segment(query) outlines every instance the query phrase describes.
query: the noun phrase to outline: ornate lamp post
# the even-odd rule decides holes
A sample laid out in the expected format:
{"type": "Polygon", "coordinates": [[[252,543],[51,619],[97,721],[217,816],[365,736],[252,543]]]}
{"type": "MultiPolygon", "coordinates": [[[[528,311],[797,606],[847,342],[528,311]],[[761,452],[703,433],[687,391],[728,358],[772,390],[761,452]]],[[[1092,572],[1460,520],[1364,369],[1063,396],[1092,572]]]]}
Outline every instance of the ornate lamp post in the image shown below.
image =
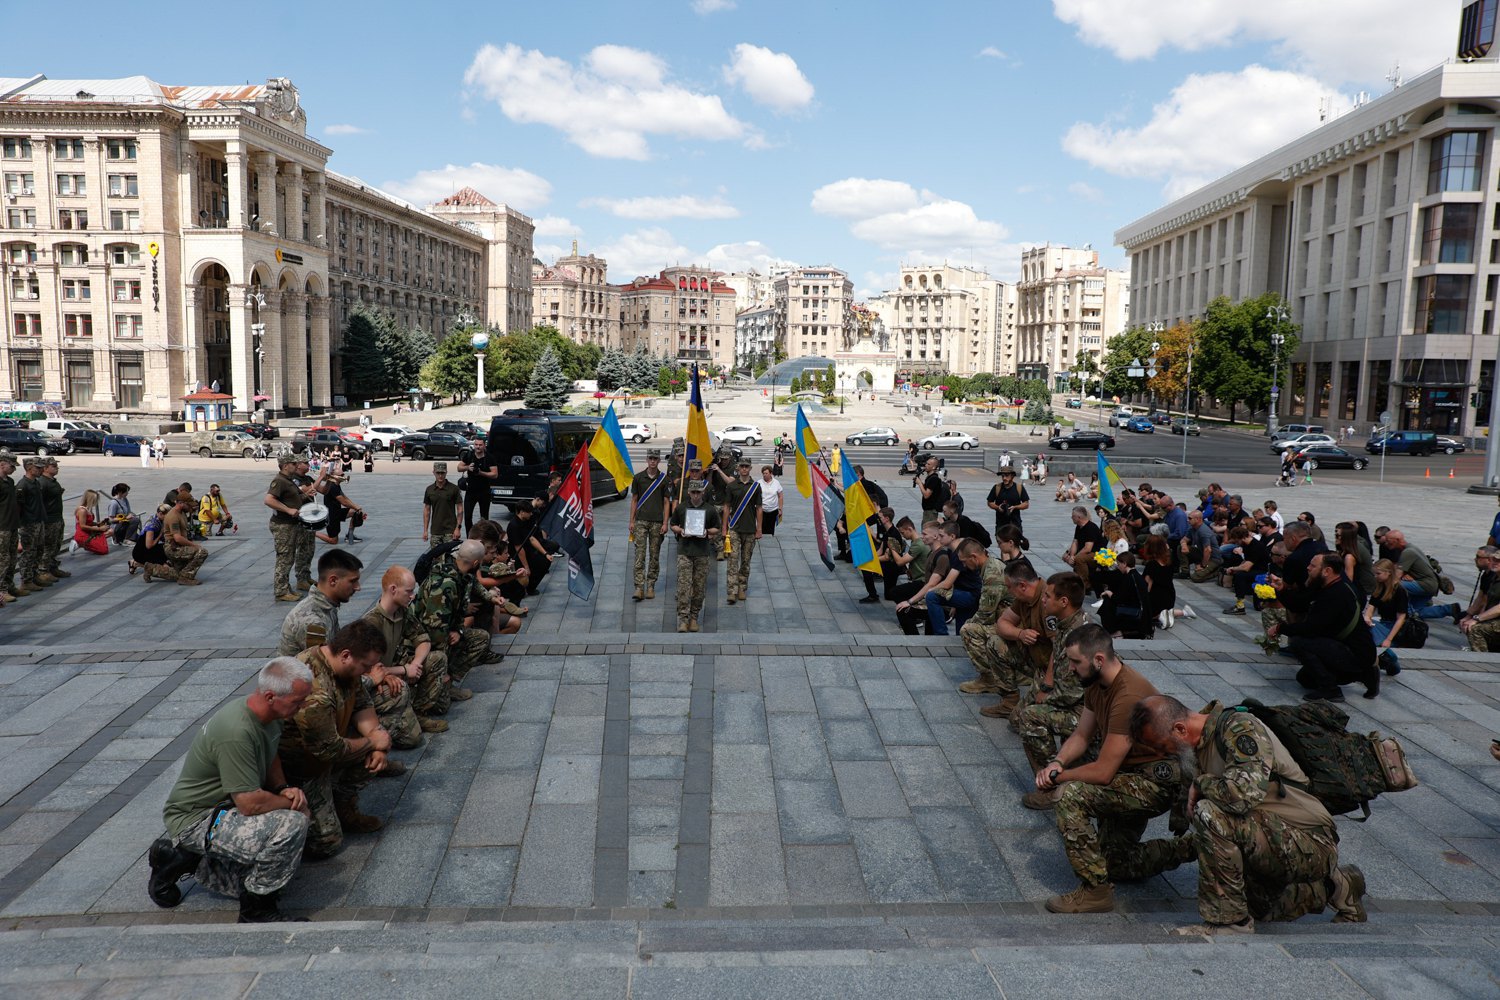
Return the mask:
{"type": "Polygon", "coordinates": [[[1280,388],[1279,375],[1279,362],[1280,350],[1286,339],[1280,331],[1281,325],[1287,322],[1290,316],[1289,312],[1284,305],[1278,304],[1269,308],[1265,316],[1266,319],[1276,324],[1270,338],[1273,350],[1273,384],[1270,390],[1270,411],[1268,419],[1268,427],[1274,436],[1280,421],[1278,417],[1280,388]]]}
{"type": "Polygon", "coordinates": [[[254,320],[250,327],[252,336],[254,359],[252,373],[251,413],[258,409],[255,398],[262,395],[262,370],[265,351],[264,343],[265,325],[261,318],[261,313],[266,304],[266,296],[259,285],[253,285],[245,292],[245,305],[254,310],[254,320]]]}
{"type": "MultiPolygon", "coordinates": [[[[476,368],[476,398],[482,398],[486,395],[484,370],[486,353],[489,342],[489,332],[481,327],[473,331],[470,338],[471,346],[475,352],[476,368]]],[[[466,308],[458,312],[457,319],[463,328],[469,328],[477,325],[477,318],[466,308]]]]}

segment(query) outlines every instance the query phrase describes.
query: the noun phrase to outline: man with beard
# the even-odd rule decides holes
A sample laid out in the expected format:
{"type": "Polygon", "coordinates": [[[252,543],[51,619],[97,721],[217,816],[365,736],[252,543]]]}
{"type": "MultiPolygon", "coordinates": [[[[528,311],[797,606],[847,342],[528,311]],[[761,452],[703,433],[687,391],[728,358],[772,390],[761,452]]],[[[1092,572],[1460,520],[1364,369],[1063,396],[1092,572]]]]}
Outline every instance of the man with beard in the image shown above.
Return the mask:
{"type": "MultiPolygon", "coordinates": [[[[1064,572],[1049,576],[1042,601],[1046,627],[1052,650],[1050,661],[1012,717],[1032,769],[1038,770],[1055,755],[1058,739],[1066,740],[1076,728],[1084,692],[1081,680],[1069,667],[1065,651],[1072,631],[1088,623],[1088,613],[1082,606],[1085,594],[1082,582],[1075,574],[1064,572]]],[[[1054,792],[1030,791],[1022,798],[1023,805],[1036,809],[1052,809],[1057,797],[1054,792]]]]}
{"type": "Polygon", "coordinates": [[[1011,465],[1003,465],[999,472],[1000,481],[992,488],[987,497],[986,505],[995,512],[995,530],[997,537],[1004,525],[1014,525],[1018,530],[1022,528],[1022,511],[1029,509],[1030,503],[1029,495],[1024,487],[1016,484],[1016,470],[1011,465]]]}
{"type": "Polygon", "coordinates": [[[971,652],[980,675],[976,682],[958,686],[963,693],[988,693],[1001,695],[1001,700],[981,708],[981,714],[990,718],[1009,718],[1020,702],[1020,687],[1035,684],[1035,678],[1044,671],[1053,651],[1045,627],[1045,611],[1041,602],[1046,587],[1029,561],[1020,559],[1008,564],[1005,575],[1005,584],[1012,602],[998,617],[993,631],[984,646],[971,652]]]}
{"type": "Polygon", "coordinates": [[[1289,650],[1303,666],[1297,675],[1298,683],[1309,690],[1304,700],[1344,701],[1339,685],[1361,680],[1366,686],[1365,698],[1373,698],[1378,694],[1380,673],[1376,663],[1376,650],[1369,626],[1362,617],[1363,599],[1344,575],[1340,556],[1326,552],[1315,555],[1310,564],[1306,583],[1311,599],[1306,613],[1297,620],[1274,624],[1267,633],[1269,638],[1289,637],[1289,650]]]}
{"type": "Polygon", "coordinates": [[[1366,921],[1364,875],[1356,865],[1339,866],[1336,823],[1321,802],[1306,791],[1307,776],[1274,734],[1250,712],[1211,703],[1195,714],[1174,698],[1158,695],[1143,698],[1131,711],[1130,734],[1136,744],[1177,756],[1188,784],[1191,836],[1140,844],[1135,864],[1144,871],[1161,871],[1195,859],[1199,863],[1198,906],[1205,924],[1177,929],[1180,935],[1252,933],[1256,920],[1291,920],[1332,906],[1335,923],[1366,921]]]}
{"type": "Polygon", "coordinates": [[[1180,768],[1170,755],[1132,740],[1129,727],[1132,709],[1142,698],[1158,694],[1148,680],[1119,660],[1108,632],[1092,622],[1075,628],[1066,639],[1065,656],[1085,690],[1078,724],[1055,756],[1036,771],[1035,786],[1042,793],[1061,788],[1054,807],[1057,826],[1064,839],[1067,857],[1081,884],[1073,891],[1047,899],[1046,908],[1053,913],[1094,913],[1114,911],[1113,878],[1137,877],[1136,847],[1150,819],[1167,811],[1180,796],[1180,768]],[[1103,737],[1095,758],[1089,761],[1088,750],[1097,733],[1103,737]]]}

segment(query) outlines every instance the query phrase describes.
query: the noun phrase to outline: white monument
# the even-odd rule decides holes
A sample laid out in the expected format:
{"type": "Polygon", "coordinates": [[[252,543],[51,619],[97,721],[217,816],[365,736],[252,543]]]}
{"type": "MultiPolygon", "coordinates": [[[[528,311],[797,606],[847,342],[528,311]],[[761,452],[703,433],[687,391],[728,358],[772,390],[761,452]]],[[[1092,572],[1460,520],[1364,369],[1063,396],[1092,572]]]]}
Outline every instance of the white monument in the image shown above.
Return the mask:
{"type": "Polygon", "coordinates": [[[837,384],[842,390],[846,386],[853,390],[864,388],[866,383],[876,392],[887,393],[894,391],[897,366],[897,356],[895,352],[882,350],[871,335],[860,336],[849,351],[838,352],[834,355],[837,384]]]}

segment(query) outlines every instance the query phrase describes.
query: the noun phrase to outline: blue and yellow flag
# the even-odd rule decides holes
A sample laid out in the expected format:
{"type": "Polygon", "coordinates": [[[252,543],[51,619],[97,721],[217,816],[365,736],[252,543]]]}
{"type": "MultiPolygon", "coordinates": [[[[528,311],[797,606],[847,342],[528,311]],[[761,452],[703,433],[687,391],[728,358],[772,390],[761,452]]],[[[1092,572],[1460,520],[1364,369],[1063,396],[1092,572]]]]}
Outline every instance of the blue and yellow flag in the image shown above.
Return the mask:
{"type": "Polygon", "coordinates": [[[684,479],[693,459],[701,460],[705,471],[713,459],[713,449],[705,416],[700,387],[699,371],[695,363],[692,372],[690,394],[688,402],[688,418],[685,439],[685,451],[683,469],[684,479]]]}
{"type": "Polygon", "coordinates": [[[1123,483],[1105,458],[1103,452],[1099,450],[1097,454],[1097,472],[1099,492],[1098,504],[1112,514],[1117,513],[1118,503],[1117,497],[1123,490],[1123,483]]]}
{"type": "Polygon", "coordinates": [[[799,492],[805,497],[812,496],[813,484],[810,472],[810,456],[818,454],[820,447],[799,402],[797,409],[793,440],[796,456],[796,484],[799,492]]]}
{"type": "Polygon", "coordinates": [[[633,470],[613,402],[602,419],[601,424],[589,445],[590,456],[599,462],[613,477],[618,488],[622,493],[629,489],[634,476],[633,470]]]}
{"type": "Polygon", "coordinates": [[[852,463],[844,462],[842,473],[844,496],[845,523],[848,533],[853,563],[859,568],[880,574],[881,568],[867,520],[875,514],[875,509],[862,482],[856,476],[852,463]]]}

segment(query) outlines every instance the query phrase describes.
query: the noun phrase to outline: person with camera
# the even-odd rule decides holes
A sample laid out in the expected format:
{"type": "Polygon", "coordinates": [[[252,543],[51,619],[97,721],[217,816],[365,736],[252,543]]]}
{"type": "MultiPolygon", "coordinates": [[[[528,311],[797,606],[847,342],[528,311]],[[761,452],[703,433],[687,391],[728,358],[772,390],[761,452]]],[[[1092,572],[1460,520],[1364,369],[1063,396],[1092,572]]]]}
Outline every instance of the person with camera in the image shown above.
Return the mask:
{"type": "Polygon", "coordinates": [[[1022,519],[1021,512],[1029,509],[1030,503],[1029,495],[1025,487],[1017,484],[1015,468],[1007,463],[999,469],[999,481],[991,489],[987,497],[987,506],[995,512],[995,530],[997,537],[1002,527],[1008,524],[1014,525],[1018,529],[1022,529],[1022,519]]]}
{"type": "Polygon", "coordinates": [[[493,459],[487,455],[486,442],[477,438],[469,448],[462,452],[458,465],[460,476],[458,484],[464,493],[463,510],[463,523],[466,532],[472,528],[474,510],[478,509],[482,520],[489,520],[492,496],[491,488],[498,478],[498,470],[493,459]]]}

